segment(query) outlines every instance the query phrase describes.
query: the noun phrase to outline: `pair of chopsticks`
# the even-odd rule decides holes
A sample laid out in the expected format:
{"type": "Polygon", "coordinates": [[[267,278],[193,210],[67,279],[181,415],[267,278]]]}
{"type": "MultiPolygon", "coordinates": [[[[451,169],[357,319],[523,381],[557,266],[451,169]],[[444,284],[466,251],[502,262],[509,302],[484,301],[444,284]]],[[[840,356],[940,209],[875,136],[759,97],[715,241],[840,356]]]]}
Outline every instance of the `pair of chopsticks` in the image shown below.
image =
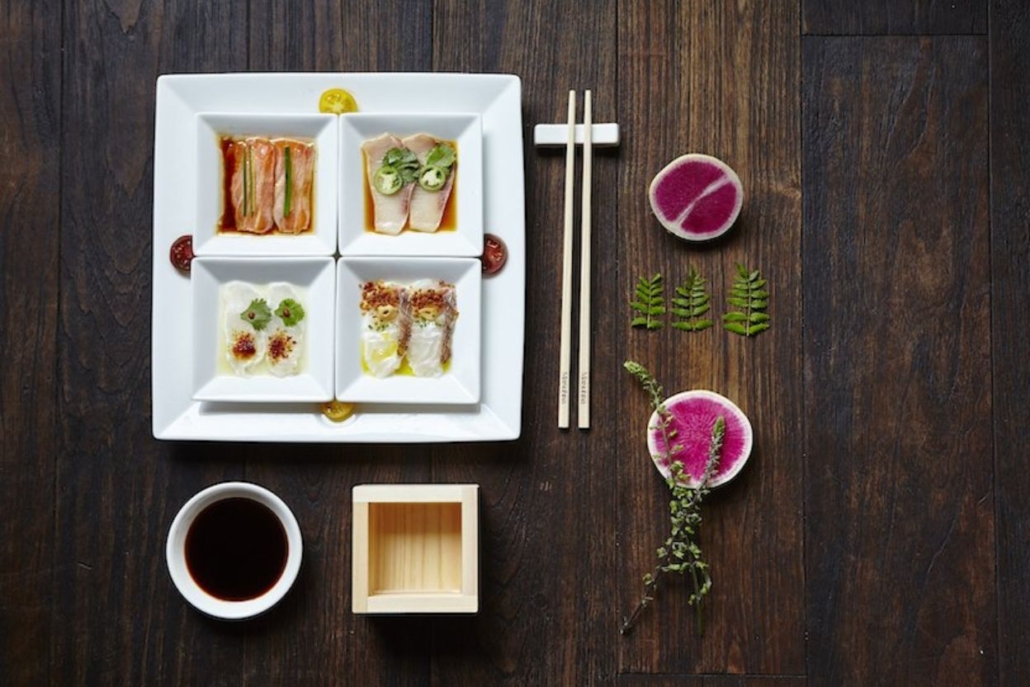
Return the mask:
{"type": "MultiPolygon", "coordinates": [[[[578,429],[590,428],[590,396],[591,302],[590,293],[591,271],[591,188],[592,166],[592,110],[591,91],[587,90],[584,95],[582,203],[581,214],[581,249],[578,387],[578,429]]],[[[571,343],[572,315],[572,281],[576,123],[576,91],[570,89],[568,104],[568,134],[567,138],[563,246],[561,332],[560,349],[560,377],[558,427],[566,430],[570,425],[571,343]]]]}

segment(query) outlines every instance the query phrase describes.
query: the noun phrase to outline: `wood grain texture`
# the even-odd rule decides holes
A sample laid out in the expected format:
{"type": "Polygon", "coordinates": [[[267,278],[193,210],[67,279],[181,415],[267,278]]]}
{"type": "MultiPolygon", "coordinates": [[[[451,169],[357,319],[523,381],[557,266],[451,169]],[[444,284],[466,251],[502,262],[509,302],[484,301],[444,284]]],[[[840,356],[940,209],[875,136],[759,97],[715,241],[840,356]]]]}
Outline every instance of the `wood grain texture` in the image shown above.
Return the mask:
{"type": "MultiPolygon", "coordinates": [[[[614,52],[604,48],[615,41],[615,3],[539,3],[511,0],[502,2],[437,2],[434,20],[434,70],[508,72],[522,77],[526,205],[526,324],[522,438],[511,444],[441,448],[433,450],[433,480],[481,483],[481,612],[475,619],[438,623],[432,675],[434,684],[548,685],[605,683],[613,678],[618,612],[610,596],[615,586],[615,484],[606,468],[615,439],[614,408],[606,391],[618,373],[616,347],[619,324],[602,314],[617,296],[614,288],[617,194],[597,191],[615,188],[618,151],[597,152],[594,162],[594,360],[594,429],[559,431],[556,426],[564,163],[563,151],[539,153],[531,143],[534,123],[565,121],[568,90],[578,90],[578,110],[582,112],[582,90],[593,89],[595,121],[616,121],[618,109],[614,52]]],[[[486,227],[503,238],[506,227],[486,227]]]]}
{"type": "Polygon", "coordinates": [[[994,684],[997,646],[995,621],[990,358],[990,274],[987,211],[987,45],[981,37],[804,39],[804,217],[806,428],[806,538],[809,678],[818,684],[994,684]]]}
{"type": "Polygon", "coordinates": [[[54,621],[62,630],[55,635],[54,684],[240,684],[242,649],[234,635],[240,631],[200,619],[176,593],[165,568],[164,551],[168,525],[185,499],[209,483],[243,476],[238,447],[199,448],[155,443],[150,432],[150,329],[151,250],[168,251],[168,246],[151,246],[155,80],[164,71],[245,68],[245,37],[204,29],[212,24],[230,26],[241,19],[227,6],[219,12],[175,2],[146,4],[131,2],[68,3],[64,15],[63,138],[61,156],[61,316],[58,334],[60,379],[55,598],[54,621]],[[213,666],[227,666],[231,674],[212,675],[213,666]]]}
{"type": "Polygon", "coordinates": [[[988,25],[988,0],[865,0],[858,2],[847,0],[803,0],[803,32],[808,35],[915,35],[938,34],[986,34],[988,25]]]}
{"type": "Polygon", "coordinates": [[[54,629],[51,618],[55,569],[53,536],[55,521],[53,506],[56,453],[56,336],[59,283],[59,206],[53,201],[59,194],[60,114],[60,7],[17,1],[0,13],[0,70],[5,82],[0,94],[0,212],[0,342],[5,371],[0,386],[0,673],[11,684],[47,683],[51,678],[54,629]]]}
{"type": "Polygon", "coordinates": [[[1030,33],[1030,5],[1013,0],[991,3],[990,70],[990,158],[992,314],[993,392],[995,459],[995,490],[997,505],[998,652],[1000,685],[1021,685],[1030,673],[1030,655],[1025,648],[1025,640],[1030,634],[1030,546],[1030,477],[1026,469],[1027,447],[1030,443],[1030,410],[1026,401],[1030,391],[1030,342],[1019,324],[1025,320],[1030,293],[1030,123],[1025,112],[1030,100],[1030,50],[1026,38],[1030,33]]]}
{"type": "Polygon", "coordinates": [[[808,684],[806,678],[798,676],[712,675],[666,675],[624,674],[619,676],[618,685],[626,687],[804,687],[808,684]]]}
{"type": "MultiPolygon", "coordinates": [[[[711,563],[714,584],[706,605],[705,637],[697,634],[686,579],[666,583],[632,635],[619,641],[620,673],[802,673],[804,669],[801,424],[800,193],[798,3],[778,0],[773,2],[708,3],[624,3],[619,6],[620,119],[627,123],[619,181],[619,273],[608,300],[625,344],[623,354],[648,366],[670,393],[693,388],[712,389],[732,399],[748,414],[756,435],[751,461],[735,482],[711,495],[704,510],[701,545],[711,563]],[[743,339],[716,327],[699,333],[628,330],[630,288],[639,275],[665,274],[667,295],[695,266],[709,281],[713,315],[722,316],[737,261],[762,270],[770,283],[772,329],[755,339],[743,339]],[[681,242],[664,231],[650,212],[646,191],[652,177],[669,161],[690,151],[716,155],[736,169],[744,185],[745,205],[736,227],[720,242],[702,247],[681,242]]],[[[620,614],[629,615],[642,594],[641,575],[653,569],[656,546],[668,535],[668,492],[646,453],[647,400],[633,379],[623,372],[610,380],[619,402],[619,605],[620,614]]]]}

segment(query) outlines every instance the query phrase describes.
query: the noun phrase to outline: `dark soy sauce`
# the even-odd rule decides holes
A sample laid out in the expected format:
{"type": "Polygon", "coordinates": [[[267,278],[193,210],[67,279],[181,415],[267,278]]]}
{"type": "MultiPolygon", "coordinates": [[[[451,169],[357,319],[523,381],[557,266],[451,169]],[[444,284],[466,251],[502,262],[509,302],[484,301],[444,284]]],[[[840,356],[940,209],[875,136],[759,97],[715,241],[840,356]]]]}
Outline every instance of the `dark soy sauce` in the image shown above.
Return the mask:
{"type": "Polygon", "coordinates": [[[230,601],[248,600],[261,596],[273,587],[284,571],[288,553],[288,542],[285,530],[279,518],[265,505],[247,498],[229,498],[212,503],[198,514],[187,533],[185,544],[185,559],[190,575],[203,590],[217,598],[230,601]]]}

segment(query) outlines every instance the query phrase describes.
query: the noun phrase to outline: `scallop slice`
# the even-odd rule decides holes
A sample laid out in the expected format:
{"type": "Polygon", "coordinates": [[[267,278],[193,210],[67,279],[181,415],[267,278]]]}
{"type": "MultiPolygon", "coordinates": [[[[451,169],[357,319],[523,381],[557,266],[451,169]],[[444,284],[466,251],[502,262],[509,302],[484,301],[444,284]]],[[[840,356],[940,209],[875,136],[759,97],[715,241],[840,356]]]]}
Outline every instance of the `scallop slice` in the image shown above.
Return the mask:
{"type": "Polygon", "coordinates": [[[224,355],[229,366],[236,375],[249,376],[253,370],[265,357],[267,346],[267,336],[266,331],[257,329],[243,317],[254,301],[263,299],[262,295],[250,284],[235,281],[225,284],[222,288],[222,314],[224,338],[224,355]]]}
{"type": "Polygon", "coordinates": [[[303,307],[304,303],[303,295],[293,285],[283,282],[269,284],[267,290],[269,306],[272,310],[272,318],[268,328],[266,356],[269,364],[269,370],[274,376],[283,377],[298,374],[302,360],[306,341],[307,313],[298,321],[288,325],[284,318],[291,320],[297,316],[297,312],[290,312],[288,305],[284,306],[284,301],[291,300],[303,307]]]}

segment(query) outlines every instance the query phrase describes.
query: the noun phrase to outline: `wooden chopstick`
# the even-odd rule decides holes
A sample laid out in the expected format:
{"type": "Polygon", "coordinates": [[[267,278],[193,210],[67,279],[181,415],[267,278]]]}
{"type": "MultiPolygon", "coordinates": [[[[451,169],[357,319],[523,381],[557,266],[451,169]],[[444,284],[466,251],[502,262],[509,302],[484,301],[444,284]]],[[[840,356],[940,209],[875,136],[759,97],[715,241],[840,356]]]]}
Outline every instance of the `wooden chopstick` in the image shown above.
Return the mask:
{"type": "Polygon", "coordinates": [[[592,107],[591,90],[586,90],[584,96],[582,201],[581,218],[581,257],[579,349],[578,378],[578,429],[586,429],[590,427],[591,308],[591,194],[592,172],[592,107]]]}
{"type": "Polygon", "coordinates": [[[561,322],[558,427],[566,430],[570,425],[571,330],[572,297],[572,268],[574,205],[575,138],[576,94],[575,90],[570,90],[568,104],[568,139],[566,157],[565,197],[564,216],[562,282],[562,303],[561,322]]]}

